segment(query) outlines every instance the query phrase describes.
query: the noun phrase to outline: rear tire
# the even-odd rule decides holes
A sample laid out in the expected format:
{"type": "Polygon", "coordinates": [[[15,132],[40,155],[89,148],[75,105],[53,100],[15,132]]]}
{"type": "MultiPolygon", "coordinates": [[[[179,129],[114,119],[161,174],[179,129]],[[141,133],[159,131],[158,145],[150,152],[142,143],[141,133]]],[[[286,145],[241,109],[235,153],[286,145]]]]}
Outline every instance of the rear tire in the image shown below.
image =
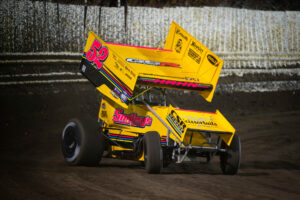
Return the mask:
{"type": "Polygon", "coordinates": [[[163,158],[161,144],[160,140],[160,136],[157,132],[153,131],[154,132],[148,132],[144,134],[143,140],[144,158],[145,168],[148,173],[160,173],[163,163],[163,158]]]}
{"type": "Polygon", "coordinates": [[[87,120],[71,119],[66,125],[63,130],[62,135],[62,140],[61,145],[62,153],[67,163],[71,165],[80,165],[93,166],[98,165],[102,157],[104,149],[104,136],[100,132],[99,126],[98,126],[97,122],[93,122],[92,120],[87,120]]]}
{"type": "Polygon", "coordinates": [[[222,140],[221,147],[222,149],[226,149],[227,151],[223,153],[220,153],[220,164],[223,174],[232,175],[236,174],[238,171],[240,165],[241,153],[241,143],[238,135],[236,133],[233,138],[230,146],[226,146],[228,145],[223,141],[222,140]]]}

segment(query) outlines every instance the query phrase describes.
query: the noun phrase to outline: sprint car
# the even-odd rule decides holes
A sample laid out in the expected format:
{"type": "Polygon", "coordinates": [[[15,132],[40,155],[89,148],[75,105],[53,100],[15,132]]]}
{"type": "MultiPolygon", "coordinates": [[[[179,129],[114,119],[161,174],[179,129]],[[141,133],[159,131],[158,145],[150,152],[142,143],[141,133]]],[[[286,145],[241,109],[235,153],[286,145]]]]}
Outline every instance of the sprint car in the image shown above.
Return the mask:
{"type": "Polygon", "coordinates": [[[219,156],[221,169],[224,174],[236,174],[239,168],[241,155],[241,142],[234,128],[217,109],[215,113],[183,109],[171,104],[172,100],[168,98],[168,90],[187,90],[196,92],[209,102],[212,100],[223,64],[222,60],[173,21],[172,23],[167,38],[158,48],[152,48],[111,43],[107,43],[102,40],[94,33],[90,31],[80,65],[80,71],[97,89],[102,95],[99,112],[98,120],[73,118],[65,126],[62,133],[62,153],[67,163],[71,165],[98,165],[103,157],[135,160],[143,162],[147,173],[159,173],[172,162],[179,163],[197,161],[204,158],[208,162],[215,156],[219,156]]]}

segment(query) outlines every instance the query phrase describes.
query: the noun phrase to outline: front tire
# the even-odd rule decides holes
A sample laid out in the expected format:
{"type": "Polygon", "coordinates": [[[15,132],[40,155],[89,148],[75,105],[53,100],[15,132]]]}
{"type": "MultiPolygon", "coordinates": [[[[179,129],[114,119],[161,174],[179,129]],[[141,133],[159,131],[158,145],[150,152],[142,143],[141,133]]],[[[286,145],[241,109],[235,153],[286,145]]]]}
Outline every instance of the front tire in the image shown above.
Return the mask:
{"type": "Polygon", "coordinates": [[[240,165],[241,153],[241,143],[238,135],[236,133],[233,138],[230,146],[227,146],[227,145],[223,140],[221,146],[222,149],[226,149],[226,152],[222,153],[220,153],[220,163],[223,174],[229,175],[233,175],[237,173],[240,165]]]}
{"type": "Polygon", "coordinates": [[[93,166],[98,165],[102,157],[104,149],[104,136],[100,132],[97,122],[93,123],[93,120],[87,120],[71,119],[66,125],[63,130],[62,135],[62,140],[61,145],[62,153],[67,163],[71,165],[80,165],[93,166]]]}
{"type": "Polygon", "coordinates": [[[148,132],[144,134],[143,140],[144,158],[145,168],[148,173],[160,173],[163,163],[163,158],[161,144],[160,140],[160,136],[157,132],[153,131],[154,132],[148,132]]]}

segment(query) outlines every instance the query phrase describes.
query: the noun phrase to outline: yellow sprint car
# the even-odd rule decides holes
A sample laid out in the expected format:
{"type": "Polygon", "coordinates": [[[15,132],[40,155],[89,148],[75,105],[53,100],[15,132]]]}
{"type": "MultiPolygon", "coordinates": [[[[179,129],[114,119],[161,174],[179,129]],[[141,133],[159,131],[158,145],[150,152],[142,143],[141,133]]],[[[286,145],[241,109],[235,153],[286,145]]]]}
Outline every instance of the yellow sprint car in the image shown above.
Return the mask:
{"type": "Polygon", "coordinates": [[[106,43],[95,34],[90,31],[82,58],[80,69],[81,73],[93,84],[102,95],[98,119],[98,123],[94,120],[73,118],[67,123],[62,132],[62,152],[66,162],[72,165],[98,165],[103,156],[112,158],[129,159],[144,162],[146,171],[150,173],[160,173],[162,169],[172,162],[180,163],[192,161],[200,161],[202,156],[207,162],[215,155],[219,155],[221,169],[224,174],[236,174],[239,168],[241,153],[241,145],[240,140],[233,127],[218,110],[214,113],[181,109],[175,105],[171,105],[172,100],[168,99],[168,91],[173,89],[195,91],[209,102],[212,100],[222,67],[223,61],[207,48],[174,22],[173,22],[166,39],[159,48],[152,48],[110,43],[106,43]]]}

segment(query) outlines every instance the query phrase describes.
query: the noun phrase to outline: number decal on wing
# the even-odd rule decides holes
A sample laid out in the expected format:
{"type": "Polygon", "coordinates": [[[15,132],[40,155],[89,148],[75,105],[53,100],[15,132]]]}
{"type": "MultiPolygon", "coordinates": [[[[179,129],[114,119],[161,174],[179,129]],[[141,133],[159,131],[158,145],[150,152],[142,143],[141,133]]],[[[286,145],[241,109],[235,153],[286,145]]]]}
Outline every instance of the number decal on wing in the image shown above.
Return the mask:
{"type": "Polygon", "coordinates": [[[95,39],[89,50],[86,55],[88,61],[93,62],[95,63],[99,71],[102,68],[103,64],[104,63],[108,56],[108,48],[104,46],[102,47],[101,41],[100,43],[97,39],[95,39]]]}

